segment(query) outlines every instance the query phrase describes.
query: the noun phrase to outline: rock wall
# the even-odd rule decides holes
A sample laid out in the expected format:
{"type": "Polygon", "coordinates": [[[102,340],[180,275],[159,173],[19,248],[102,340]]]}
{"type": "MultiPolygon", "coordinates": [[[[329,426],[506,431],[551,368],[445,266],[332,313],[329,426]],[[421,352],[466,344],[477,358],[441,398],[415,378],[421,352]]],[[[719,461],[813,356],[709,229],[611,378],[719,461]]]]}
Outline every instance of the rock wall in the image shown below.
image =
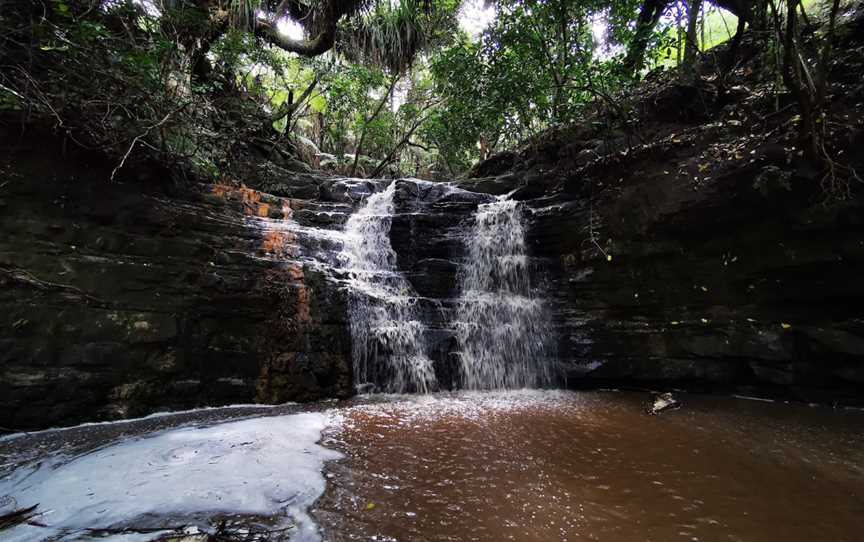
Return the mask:
{"type": "MultiPolygon", "coordinates": [[[[753,68],[744,67],[727,84],[749,85],[723,89],[703,81],[698,89],[683,88],[667,80],[635,104],[643,123],[630,131],[604,131],[588,123],[550,134],[504,160],[492,160],[477,169],[488,176],[461,182],[464,188],[491,193],[510,192],[532,209],[530,233],[537,277],[543,277],[556,316],[560,358],[567,364],[568,386],[657,387],[735,391],[817,402],[864,404],[864,199],[860,185],[851,178],[851,193],[829,200],[831,179],[805,162],[795,150],[796,120],[791,106],[776,113],[764,83],[752,80],[753,68]]],[[[850,44],[836,67],[832,118],[855,119],[831,132],[828,144],[833,157],[862,172],[864,84],[850,74],[861,73],[860,46],[850,44]]]]}
{"type": "Polygon", "coordinates": [[[864,207],[859,200],[828,210],[784,192],[763,195],[753,186],[756,176],[753,169],[733,170],[694,190],[692,176],[665,175],[662,168],[676,168],[682,156],[673,153],[656,160],[660,171],[638,170],[634,176],[622,179],[614,169],[564,181],[555,194],[525,201],[532,209],[530,236],[536,277],[541,279],[556,317],[560,359],[566,364],[568,386],[652,387],[734,391],[810,401],[860,404],[864,395],[864,244],[864,207]]]}
{"type": "Polygon", "coordinates": [[[280,198],[241,187],[235,182],[206,186],[174,187],[158,166],[114,182],[108,181],[112,167],[96,157],[68,150],[48,134],[20,138],[14,127],[3,136],[0,187],[0,361],[0,428],[15,430],[147,414],[155,411],[221,404],[306,400],[350,394],[350,341],[344,322],[344,296],[326,269],[309,264],[308,253],[327,246],[328,238],[300,225],[317,220],[316,204],[297,198],[280,198]]]}
{"type": "MultiPolygon", "coordinates": [[[[530,266],[536,288],[552,311],[563,385],[574,387],[673,387],[765,394],[807,401],[864,404],[864,199],[857,184],[846,198],[824,205],[825,178],[794,153],[795,118],[786,96],[773,97],[746,62],[724,82],[701,80],[695,88],[649,78],[631,104],[638,124],[615,128],[605,117],[544,135],[521,150],[496,157],[474,168],[479,177],[446,184],[399,179],[390,238],[401,270],[414,287],[441,387],[454,384],[457,355],[453,327],[459,270],[465,262],[465,238],[476,206],[504,193],[523,202],[529,221],[530,266]]],[[[161,165],[122,171],[117,183],[108,180],[115,165],[73,149],[54,135],[9,124],[0,128],[0,428],[14,430],[146,414],[160,410],[249,402],[278,402],[349,396],[352,388],[345,273],[340,257],[342,225],[363,197],[391,182],[330,178],[286,172],[270,162],[250,169],[248,179],[224,179],[215,185],[173,184],[161,165]]],[[[843,47],[833,78],[832,118],[845,118],[829,135],[831,152],[857,171],[864,171],[864,95],[862,49],[855,40],[843,47]]]]}

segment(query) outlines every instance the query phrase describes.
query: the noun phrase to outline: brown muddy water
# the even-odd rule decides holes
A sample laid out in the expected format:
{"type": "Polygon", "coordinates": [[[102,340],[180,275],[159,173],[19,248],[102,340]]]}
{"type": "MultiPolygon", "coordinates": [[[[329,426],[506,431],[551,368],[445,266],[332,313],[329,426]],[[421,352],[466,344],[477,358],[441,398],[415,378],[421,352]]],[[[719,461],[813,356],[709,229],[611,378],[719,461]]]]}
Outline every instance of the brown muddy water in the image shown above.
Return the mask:
{"type": "Polygon", "coordinates": [[[652,417],[643,412],[650,396],[644,393],[527,391],[360,397],[350,401],[273,407],[239,406],[157,415],[143,419],[0,437],[0,512],[37,505],[36,523],[0,529],[2,542],[46,540],[200,541],[228,526],[237,536],[227,540],[358,541],[683,541],[864,541],[864,412],[712,396],[680,395],[684,408],[652,417]]]}
{"type": "Polygon", "coordinates": [[[864,413],[732,398],[683,396],[684,408],[653,417],[644,413],[647,394],[623,393],[524,392],[397,397],[338,410],[338,422],[325,431],[323,445],[341,451],[345,458],[327,464],[327,489],[313,511],[326,540],[429,541],[674,541],[864,541],[864,413]]]}

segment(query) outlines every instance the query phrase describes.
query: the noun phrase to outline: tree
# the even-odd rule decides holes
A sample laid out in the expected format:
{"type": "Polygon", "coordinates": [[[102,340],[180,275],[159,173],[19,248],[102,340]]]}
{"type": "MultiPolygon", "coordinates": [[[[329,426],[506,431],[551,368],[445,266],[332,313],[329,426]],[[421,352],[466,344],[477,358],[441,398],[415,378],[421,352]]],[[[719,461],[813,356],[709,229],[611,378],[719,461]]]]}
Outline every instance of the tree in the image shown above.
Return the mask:
{"type": "Polygon", "coordinates": [[[698,43],[696,34],[699,15],[702,4],[701,0],[688,0],[687,5],[687,23],[684,54],[683,61],[681,67],[682,80],[692,85],[696,76],[695,69],[695,65],[698,52],[698,43]]]}
{"type": "Polygon", "coordinates": [[[645,54],[651,35],[669,4],[669,0],[644,0],[639,11],[635,26],[635,31],[628,47],[627,54],[624,60],[624,69],[626,74],[631,77],[636,76],[643,65],[645,54]]]}
{"type": "Polygon", "coordinates": [[[583,107],[598,97],[605,101],[623,81],[617,73],[618,58],[597,55],[597,44],[592,32],[593,20],[607,12],[608,3],[592,0],[509,0],[498,3],[498,17],[476,44],[466,38],[435,56],[431,67],[436,83],[436,91],[443,100],[442,109],[430,117],[428,128],[423,131],[425,139],[435,143],[450,168],[461,169],[468,163],[489,153],[510,148],[552,126],[558,126],[574,121],[583,107]]]}
{"type": "Polygon", "coordinates": [[[828,79],[834,44],[837,18],[840,6],[839,0],[833,0],[830,9],[827,28],[822,39],[817,42],[817,47],[808,51],[802,43],[798,14],[801,7],[800,0],[787,0],[785,14],[780,13],[775,3],[771,0],[770,5],[776,39],[782,46],[781,73],[784,85],[794,98],[799,112],[798,133],[799,147],[807,160],[823,170],[822,186],[828,200],[841,200],[850,197],[850,179],[861,180],[852,168],[836,162],[826,147],[828,124],[828,102],[829,98],[828,79]]]}
{"type": "MultiPolygon", "coordinates": [[[[253,0],[242,0],[231,4],[245,10],[260,9],[263,16],[252,15],[241,20],[258,36],[262,37],[270,43],[287,51],[306,56],[315,56],[325,53],[335,46],[338,22],[344,17],[356,14],[364,5],[364,0],[323,0],[316,2],[305,2],[301,0],[269,0],[257,2],[253,0]],[[309,37],[302,39],[293,39],[278,31],[278,22],[286,17],[301,24],[309,37]]],[[[200,8],[210,9],[211,0],[197,0],[200,8]]]]}
{"type": "Polygon", "coordinates": [[[395,86],[400,77],[398,73],[392,76],[389,84],[384,94],[381,98],[373,112],[368,116],[364,116],[359,139],[355,149],[355,154],[352,166],[350,172],[351,176],[355,176],[357,172],[357,166],[363,150],[364,142],[366,138],[369,125],[376,119],[389,100],[395,86]]]}

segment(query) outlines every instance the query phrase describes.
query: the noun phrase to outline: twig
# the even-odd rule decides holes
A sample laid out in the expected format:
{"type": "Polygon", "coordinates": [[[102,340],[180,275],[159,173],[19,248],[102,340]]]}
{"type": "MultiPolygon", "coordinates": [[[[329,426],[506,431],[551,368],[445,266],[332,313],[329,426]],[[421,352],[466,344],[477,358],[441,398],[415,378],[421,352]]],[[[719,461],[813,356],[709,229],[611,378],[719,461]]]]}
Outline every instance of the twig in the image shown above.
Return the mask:
{"type": "Polygon", "coordinates": [[[153,129],[162,125],[175,113],[185,108],[189,104],[183,104],[182,106],[169,112],[158,122],[150,126],[142,133],[135,137],[118,165],[111,173],[110,180],[113,181],[117,172],[122,168],[137,142],[148,135],[153,129]]]}
{"type": "Polygon", "coordinates": [[[19,283],[28,285],[42,291],[56,291],[63,292],[73,297],[82,299],[90,302],[98,306],[107,307],[111,305],[89,294],[74,286],[41,280],[25,270],[12,268],[0,267],[0,273],[4,273],[11,279],[19,283]]]}

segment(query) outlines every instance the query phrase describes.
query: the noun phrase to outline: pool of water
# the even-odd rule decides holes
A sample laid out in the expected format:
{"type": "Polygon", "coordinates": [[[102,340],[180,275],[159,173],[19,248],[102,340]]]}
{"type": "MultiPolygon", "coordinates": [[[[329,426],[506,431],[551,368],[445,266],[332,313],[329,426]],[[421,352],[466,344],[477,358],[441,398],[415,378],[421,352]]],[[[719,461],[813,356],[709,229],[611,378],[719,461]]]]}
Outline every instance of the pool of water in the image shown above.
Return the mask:
{"type": "Polygon", "coordinates": [[[556,540],[647,541],[691,540],[768,541],[861,540],[864,535],[864,417],[862,413],[731,398],[684,396],[684,408],[653,417],[644,413],[646,394],[623,393],[525,392],[425,396],[363,404],[341,410],[341,421],[325,432],[324,445],[340,450],[345,457],[327,466],[328,487],[315,513],[326,540],[408,540],[549,541],[556,540]]]}
{"type": "Polygon", "coordinates": [[[0,507],[39,505],[36,525],[22,525],[0,532],[1,540],[76,540],[89,537],[130,541],[159,539],[184,533],[214,533],[225,526],[251,540],[514,541],[858,541],[864,537],[864,412],[713,396],[680,395],[684,408],[654,416],[644,413],[649,396],[643,393],[528,391],[360,397],[347,402],[275,407],[248,406],[210,409],[0,438],[0,507]]]}

